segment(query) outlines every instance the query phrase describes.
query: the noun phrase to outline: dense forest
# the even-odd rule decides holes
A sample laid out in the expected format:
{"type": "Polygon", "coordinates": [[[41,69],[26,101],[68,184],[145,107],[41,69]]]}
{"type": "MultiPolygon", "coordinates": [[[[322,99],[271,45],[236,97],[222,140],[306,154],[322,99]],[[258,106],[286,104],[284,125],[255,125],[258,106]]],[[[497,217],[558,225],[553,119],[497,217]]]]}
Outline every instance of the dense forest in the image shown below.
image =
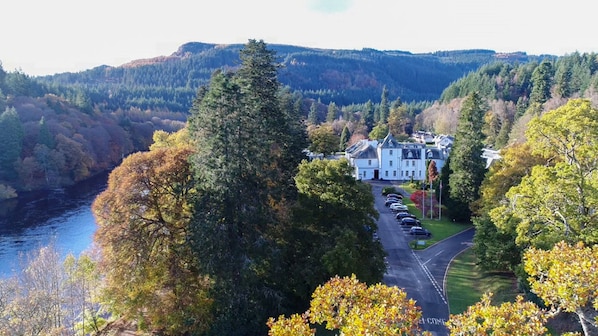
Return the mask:
{"type": "MultiPolygon", "coordinates": [[[[523,63],[544,58],[539,56],[529,56],[524,53],[500,54],[490,50],[449,51],[423,54],[415,54],[400,51],[316,49],[283,45],[272,45],[279,68],[278,78],[281,84],[300,94],[304,98],[328,104],[334,102],[340,106],[364,103],[369,100],[377,101],[384,85],[392,97],[400,97],[404,101],[432,101],[438,99],[442,91],[453,81],[485,64],[498,60],[523,63]]],[[[242,45],[222,45],[193,42],[183,45],[171,55],[135,61],[117,67],[101,66],[77,73],[66,73],[37,78],[52,88],[57,95],[67,95],[69,91],[84,90],[94,104],[100,104],[109,109],[127,109],[134,107],[142,109],[188,112],[198,88],[208,83],[212,73],[219,69],[234,69],[239,66],[238,57],[242,45]]]]}
{"type": "Polygon", "coordinates": [[[102,109],[85,98],[86,94],[82,91],[65,97],[60,97],[52,93],[34,79],[20,72],[7,73],[0,69],[0,130],[0,199],[15,197],[22,191],[59,188],[88,178],[98,173],[113,169],[128,154],[141,150],[146,150],[151,143],[154,130],[174,131],[183,127],[186,121],[186,114],[132,109],[124,110],[120,109],[110,110],[102,109]]]}

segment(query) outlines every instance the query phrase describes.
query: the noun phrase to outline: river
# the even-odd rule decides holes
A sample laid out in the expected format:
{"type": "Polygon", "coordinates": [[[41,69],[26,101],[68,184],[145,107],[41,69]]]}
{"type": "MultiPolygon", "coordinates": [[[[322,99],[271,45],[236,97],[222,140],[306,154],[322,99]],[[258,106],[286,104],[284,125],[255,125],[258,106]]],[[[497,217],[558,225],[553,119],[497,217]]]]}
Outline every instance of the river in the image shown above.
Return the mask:
{"type": "Polygon", "coordinates": [[[64,256],[71,252],[76,256],[92,246],[96,223],[91,210],[91,205],[96,196],[106,188],[108,173],[104,173],[70,187],[56,190],[23,194],[19,200],[11,200],[0,203],[0,277],[5,277],[22,268],[22,260],[32,251],[53,243],[64,256]]]}

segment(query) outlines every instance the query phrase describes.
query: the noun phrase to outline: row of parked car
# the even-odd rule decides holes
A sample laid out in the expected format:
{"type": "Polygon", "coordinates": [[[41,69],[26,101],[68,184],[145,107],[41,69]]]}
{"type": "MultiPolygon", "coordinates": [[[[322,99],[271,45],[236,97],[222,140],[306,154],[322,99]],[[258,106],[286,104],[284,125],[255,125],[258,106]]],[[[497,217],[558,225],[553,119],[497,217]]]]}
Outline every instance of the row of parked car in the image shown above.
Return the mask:
{"type": "Polygon", "coordinates": [[[392,212],[396,213],[395,217],[401,226],[409,227],[409,235],[431,237],[431,232],[421,226],[421,222],[417,218],[416,216],[408,212],[408,207],[402,203],[402,195],[396,194],[388,194],[386,199],[385,204],[392,212]]]}

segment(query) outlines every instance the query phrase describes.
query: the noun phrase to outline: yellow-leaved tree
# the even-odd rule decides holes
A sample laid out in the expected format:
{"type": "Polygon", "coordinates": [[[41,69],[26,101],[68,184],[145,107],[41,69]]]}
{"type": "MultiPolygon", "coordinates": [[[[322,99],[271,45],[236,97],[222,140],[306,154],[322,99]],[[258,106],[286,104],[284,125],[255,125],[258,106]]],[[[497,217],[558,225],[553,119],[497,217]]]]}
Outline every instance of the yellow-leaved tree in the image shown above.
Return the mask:
{"type": "Polygon", "coordinates": [[[507,302],[503,303],[499,306],[495,306],[491,304],[492,293],[485,293],[480,302],[474,305],[469,307],[467,311],[462,314],[452,315],[446,324],[451,335],[457,336],[464,336],[469,335],[474,336],[483,335],[526,336],[545,335],[548,330],[545,325],[549,316],[545,311],[541,309],[534,303],[525,301],[522,296],[518,296],[515,302],[507,302]]]}
{"type": "Polygon", "coordinates": [[[313,293],[309,310],[303,314],[293,314],[288,318],[279,315],[278,319],[270,318],[268,322],[270,336],[297,336],[316,335],[316,329],[309,326],[317,324],[323,326],[329,330],[338,330],[343,335],[376,335],[380,336],[391,335],[431,335],[427,332],[421,331],[419,324],[422,314],[420,309],[413,299],[407,299],[407,293],[396,287],[380,284],[368,285],[359,281],[353,274],[351,277],[341,277],[335,276],[323,285],[319,286],[313,293]]]}
{"type": "Polygon", "coordinates": [[[574,244],[569,244],[561,241],[550,250],[543,250],[535,248],[528,249],[524,255],[524,265],[532,291],[544,301],[546,305],[558,311],[563,311],[577,314],[585,335],[598,335],[598,245],[586,246],[581,242],[574,244]]]}

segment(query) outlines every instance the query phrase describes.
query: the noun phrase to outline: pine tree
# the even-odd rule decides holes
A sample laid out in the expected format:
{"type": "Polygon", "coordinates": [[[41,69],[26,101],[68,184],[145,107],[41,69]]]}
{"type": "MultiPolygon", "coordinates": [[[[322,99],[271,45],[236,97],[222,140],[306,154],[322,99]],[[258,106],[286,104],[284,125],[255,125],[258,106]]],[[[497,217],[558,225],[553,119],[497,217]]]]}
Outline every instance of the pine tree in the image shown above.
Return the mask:
{"type": "Polygon", "coordinates": [[[318,123],[318,117],[317,106],[315,101],[313,101],[310,106],[310,108],[308,116],[308,124],[315,125],[319,124],[318,123]]]}
{"type": "Polygon", "coordinates": [[[550,89],[551,91],[553,72],[554,72],[553,67],[551,62],[544,60],[539,66],[535,68],[532,74],[532,91],[530,94],[530,104],[536,103],[541,104],[545,103],[551,96],[550,89]]]}
{"type": "Polygon", "coordinates": [[[218,335],[255,335],[264,332],[266,318],[276,313],[273,309],[280,305],[281,294],[273,283],[280,280],[272,280],[275,266],[275,244],[271,239],[278,219],[276,209],[285,198],[292,196],[293,177],[306,147],[305,134],[289,94],[282,91],[276,77],[278,73],[273,54],[262,41],[250,40],[240,53],[242,65],[236,73],[217,73],[213,76],[209,88],[193,105],[189,126],[196,150],[192,163],[202,196],[197,201],[193,225],[195,250],[202,257],[201,266],[206,273],[217,280],[214,292],[216,315],[211,334],[218,335]]]}
{"type": "Polygon", "coordinates": [[[371,131],[374,126],[375,122],[374,119],[374,108],[373,104],[371,100],[368,100],[365,105],[362,114],[362,120],[365,125],[366,125],[367,129],[367,131],[371,131]]]}
{"type": "Polygon", "coordinates": [[[450,193],[450,197],[452,205],[449,209],[449,216],[458,221],[469,221],[471,216],[470,205],[479,197],[479,190],[485,174],[485,162],[481,157],[482,153],[484,136],[482,130],[484,121],[485,105],[478,93],[474,92],[467,97],[463,103],[455,137],[454,147],[451,151],[451,168],[452,172],[449,177],[450,193]]]}
{"type": "Polygon", "coordinates": [[[381,96],[381,100],[379,108],[379,116],[378,121],[381,123],[386,123],[389,115],[389,102],[388,95],[389,93],[387,88],[384,84],[383,89],[381,96]]]}
{"type": "Polygon", "coordinates": [[[24,133],[23,126],[15,108],[11,107],[6,109],[0,116],[0,138],[0,178],[4,178],[8,180],[14,179],[16,176],[15,166],[16,161],[20,158],[24,133]]]}
{"type": "Polygon", "coordinates": [[[347,145],[351,136],[351,134],[349,130],[347,125],[345,125],[342,131],[340,138],[340,142],[339,149],[340,151],[344,151],[347,147],[347,145]]]}
{"type": "Polygon", "coordinates": [[[55,145],[55,141],[52,135],[49,130],[48,126],[45,120],[44,116],[42,116],[39,123],[40,131],[39,129],[38,143],[46,146],[50,149],[54,149],[55,145]]]}
{"type": "Polygon", "coordinates": [[[336,105],[334,102],[330,102],[328,106],[326,120],[326,122],[332,123],[336,118],[337,110],[336,105]]]}

